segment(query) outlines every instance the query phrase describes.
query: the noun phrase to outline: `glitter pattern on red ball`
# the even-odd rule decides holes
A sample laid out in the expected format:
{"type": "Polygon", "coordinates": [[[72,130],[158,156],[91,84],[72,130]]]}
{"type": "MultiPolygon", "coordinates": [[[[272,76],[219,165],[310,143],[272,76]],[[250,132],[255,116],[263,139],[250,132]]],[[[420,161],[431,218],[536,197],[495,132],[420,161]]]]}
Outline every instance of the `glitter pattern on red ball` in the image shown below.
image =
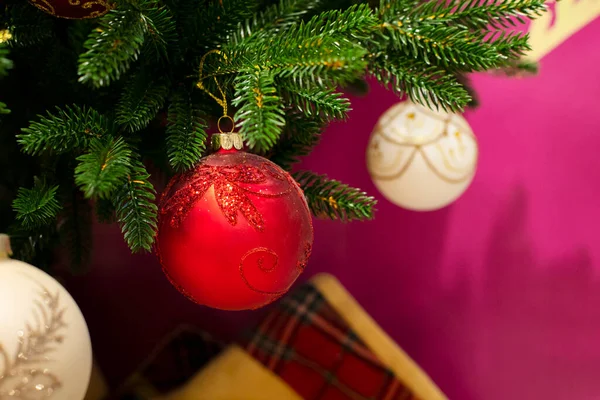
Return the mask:
{"type": "Polygon", "coordinates": [[[304,269],[311,252],[313,240],[313,230],[310,212],[301,189],[288,173],[267,159],[250,153],[221,151],[205,158],[193,169],[173,178],[165,190],[160,204],[157,250],[166,275],[178,290],[195,302],[215,308],[230,310],[256,309],[275,300],[286,292],[304,269]]]}

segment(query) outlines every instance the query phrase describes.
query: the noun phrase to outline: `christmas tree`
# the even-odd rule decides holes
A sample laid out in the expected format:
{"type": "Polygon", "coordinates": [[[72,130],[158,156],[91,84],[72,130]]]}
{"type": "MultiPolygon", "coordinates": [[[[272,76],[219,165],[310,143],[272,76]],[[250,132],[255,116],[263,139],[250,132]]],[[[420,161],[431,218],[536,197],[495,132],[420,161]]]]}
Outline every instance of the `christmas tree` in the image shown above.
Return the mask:
{"type": "Polygon", "coordinates": [[[496,70],[511,73],[536,67],[521,58],[529,48],[527,35],[514,28],[526,18],[534,18],[544,10],[543,0],[462,0],[450,1],[384,0],[380,2],[349,0],[131,0],[82,2],[72,16],[65,0],[22,1],[6,0],[1,10],[0,61],[0,164],[0,231],[10,232],[17,257],[40,266],[46,265],[58,244],[69,248],[74,269],[85,265],[90,245],[90,229],[94,215],[102,222],[118,222],[132,252],[151,250],[158,226],[155,183],[193,167],[207,152],[207,138],[220,115],[232,115],[249,151],[266,157],[292,173],[302,188],[313,215],[345,221],[373,218],[375,201],[360,190],[309,171],[298,171],[293,167],[318,144],[321,133],[330,121],[345,119],[352,106],[344,93],[365,90],[366,79],[373,78],[394,91],[428,107],[459,112],[475,100],[465,75],[475,71],[496,70]]]}

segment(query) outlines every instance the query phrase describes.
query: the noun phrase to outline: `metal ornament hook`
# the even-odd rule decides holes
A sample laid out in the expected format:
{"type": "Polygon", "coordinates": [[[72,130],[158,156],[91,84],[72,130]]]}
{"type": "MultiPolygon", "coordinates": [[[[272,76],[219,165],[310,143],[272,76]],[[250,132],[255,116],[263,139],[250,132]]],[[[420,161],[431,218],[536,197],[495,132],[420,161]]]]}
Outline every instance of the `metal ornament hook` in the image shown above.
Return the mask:
{"type": "Polygon", "coordinates": [[[224,116],[227,116],[227,99],[224,91],[217,80],[216,76],[213,76],[213,78],[222,98],[220,98],[206,89],[202,81],[208,77],[203,76],[204,63],[208,55],[213,54],[218,54],[222,56],[224,60],[227,60],[227,56],[221,51],[216,49],[208,52],[203,56],[200,62],[199,69],[199,79],[196,85],[199,89],[203,90],[206,93],[212,98],[223,108],[223,112],[224,116]]]}

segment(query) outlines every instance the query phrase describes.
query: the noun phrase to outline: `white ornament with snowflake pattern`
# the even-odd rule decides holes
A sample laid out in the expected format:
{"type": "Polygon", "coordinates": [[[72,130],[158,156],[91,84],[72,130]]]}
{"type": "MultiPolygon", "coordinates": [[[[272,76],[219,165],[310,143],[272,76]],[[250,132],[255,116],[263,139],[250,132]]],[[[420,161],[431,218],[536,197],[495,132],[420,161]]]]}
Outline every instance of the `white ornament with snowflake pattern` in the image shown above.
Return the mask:
{"type": "Polygon", "coordinates": [[[372,134],[367,151],[367,166],[374,183],[383,196],[393,203],[407,209],[419,211],[428,211],[441,208],[453,202],[467,189],[473,178],[476,168],[478,156],[478,148],[476,139],[468,123],[461,115],[451,114],[441,111],[433,111],[420,105],[407,101],[395,105],[386,111],[379,120],[372,134]]]}
{"type": "Polygon", "coordinates": [[[28,264],[8,258],[10,247],[7,235],[0,235],[0,400],[82,400],[85,396],[90,378],[92,366],[92,352],[89,332],[82,313],[69,293],[54,279],[44,272],[28,264]]]}

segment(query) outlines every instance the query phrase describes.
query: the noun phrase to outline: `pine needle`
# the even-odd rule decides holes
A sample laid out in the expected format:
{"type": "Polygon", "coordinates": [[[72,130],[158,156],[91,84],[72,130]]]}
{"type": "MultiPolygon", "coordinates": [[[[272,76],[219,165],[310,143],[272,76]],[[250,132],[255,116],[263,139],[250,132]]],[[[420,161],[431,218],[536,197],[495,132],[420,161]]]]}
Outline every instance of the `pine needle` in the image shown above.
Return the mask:
{"type": "Polygon", "coordinates": [[[193,108],[189,94],[184,90],[179,90],[173,97],[168,111],[167,136],[167,150],[171,166],[177,171],[183,171],[189,169],[199,161],[206,147],[206,123],[200,116],[200,112],[193,108]]]}
{"type": "Polygon", "coordinates": [[[32,189],[20,188],[16,198],[13,202],[13,210],[17,213],[16,217],[26,229],[36,229],[56,221],[56,217],[61,208],[60,204],[56,197],[58,186],[48,186],[45,182],[38,180],[32,189]]]}
{"type": "Polygon", "coordinates": [[[319,175],[309,171],[301,171],[293,175],[303,190],[311,210],[314,215],[319,218],[327,218],[344,222],[356,220],[368,220],[373,218],[376,201],[373,197],[367,195],[359,189],[353,188],[336,180],[329,179],[324,175],[319,175]]]}
{"type": "Polygon", "coordinates": [[[54,113],[47,112],[47,116],[39,116],[39,121],[31,122],[28,128],[22,129],[23,134],[17,135],[18,143],[23,147],[23,151],[32,155],[48,152],[56,154],[61,154],[88,147],[92,139],[103,137],[112,131],[112,125],[110,121],[92,108],[80,107],[76,105],[57,108],[54,113]]]}
{"type": "Polygon", "coordinates": [[[126,180],[132,164],[131,157],[131,150],[122,138],[111,138],[104,140],[94,139],[90,145],[88,153],[77,158],[79,163],[75,170],[75,181],[84,193],[86,198],[106,198],[112,194],[114,190],[126,180]]]}
{"type": "Polygon", "coordinates": [[[257,71],[247,75],[241,75],[236,81],[236,97],[233,101],[233,105],[239,107],[235,117],[236,121],[245,140],[249,147],[259,152],[267,151],[274,145],[282,132],[282,128],[285,123],[283,104],[274,87],[274,75],[268,71],[257,71]]]}
{"type": "Polygon", "coordinates": [[[119,102],[117,105],[117,114],[116,123],[123,126],[127,131],[134,132],[145,128],[156,115],[159,110],[163,107],[170,89],[170,84],[169,80],[163,77],[152,77],[148,71],[141,70],[134,74],[125,86],[119,102]]]}
{"type": "Polygon", "coordinates": [[[133,253],[144,250],[149,252],[153,244],[157,226],[157,207],[154,202],[155,200],[155,190],[153,186],[149,181],[150,176],[141,162],[134,161],[131,172],[125,182],[113,197],[118,221],[121,227],[125,240],[133,253]]]}

